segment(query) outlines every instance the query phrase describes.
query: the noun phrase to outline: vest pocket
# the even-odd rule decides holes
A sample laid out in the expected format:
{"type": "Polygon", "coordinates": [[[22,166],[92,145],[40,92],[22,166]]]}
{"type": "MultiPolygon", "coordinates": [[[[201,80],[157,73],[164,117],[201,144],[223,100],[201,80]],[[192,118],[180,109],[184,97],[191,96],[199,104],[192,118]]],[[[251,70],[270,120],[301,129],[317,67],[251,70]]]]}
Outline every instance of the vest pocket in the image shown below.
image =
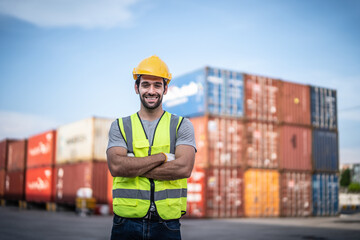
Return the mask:
{"type": "Polygon", "coordinates": [[[152,146],[152,151],[153,155],[155,153],[159,153],[163,152],[168,153],[170,152],[170,145],[168,144],[164,145],[162,145],[152,146]]]}
{"type": "Polygon", "coordinates": [[[167,195],[166,201],[169,207],[170,206],[180,206],[181,204],[181,196],[182,190],[180,182],[178,180],[175,180],[171,181],[166,181],[166,185],[165,183],[166,189],[166,197],[167,195]]]}
{"type": "Polygon", "coordinates": [[[114,178],[113,199],[113,204],[115,205],[128,206],[136,207],[138,204],[139,186],[139,182],[138,177],[133,178],[121,177],[116,177],[114,178]]]}

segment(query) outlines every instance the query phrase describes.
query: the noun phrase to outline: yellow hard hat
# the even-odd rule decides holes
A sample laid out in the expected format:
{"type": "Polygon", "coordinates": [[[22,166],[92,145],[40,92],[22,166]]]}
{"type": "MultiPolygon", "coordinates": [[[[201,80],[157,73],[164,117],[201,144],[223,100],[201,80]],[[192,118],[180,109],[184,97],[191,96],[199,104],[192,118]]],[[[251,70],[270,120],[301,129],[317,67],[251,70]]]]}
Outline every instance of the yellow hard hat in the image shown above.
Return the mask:
{"type": "Polygon", "coordinates": [[[133,78],[136,80],[138,77],[138,75],[148,75],[155,76],[163,78],[167,80],[168,85],[172,77],[171,73],[169,71],[168,67],[165,62],[161,60],[158,56],[154,55],[141,61],[137,67],[133,69],[133,78]]]}

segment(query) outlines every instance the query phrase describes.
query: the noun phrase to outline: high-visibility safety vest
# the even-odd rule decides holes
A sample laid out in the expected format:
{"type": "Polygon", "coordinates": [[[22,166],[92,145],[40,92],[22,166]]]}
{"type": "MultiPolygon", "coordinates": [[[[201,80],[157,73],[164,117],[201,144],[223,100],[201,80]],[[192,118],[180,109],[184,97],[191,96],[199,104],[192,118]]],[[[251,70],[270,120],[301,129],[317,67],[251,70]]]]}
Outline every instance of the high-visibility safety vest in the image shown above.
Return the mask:
{"type": "MultiPolygon", "coordinates": [[[[172,180],[166,181],[162,180],[150,179],[138,176],[133,178],[127,177],[113,177],[113,212],[119,216],[129,218],[141,218],[146,215],[150,207],[151,198],[154,202],[158,213],[161,218],[165,220],[176,219],[180,218],[186,212],[187,190],[187,179],[172,180]]],[[[132,153],[137,157],[143,157],[157,154],[162,152],[175,154],[175,143],[178,129],[183,119],[183,118],[164,111],[155,129],[154,135],[152,143],[150,143],[138,114],[136,113],[128,117],[118,119],[119,128],[128,148],[128,153],[132,153]]]]}

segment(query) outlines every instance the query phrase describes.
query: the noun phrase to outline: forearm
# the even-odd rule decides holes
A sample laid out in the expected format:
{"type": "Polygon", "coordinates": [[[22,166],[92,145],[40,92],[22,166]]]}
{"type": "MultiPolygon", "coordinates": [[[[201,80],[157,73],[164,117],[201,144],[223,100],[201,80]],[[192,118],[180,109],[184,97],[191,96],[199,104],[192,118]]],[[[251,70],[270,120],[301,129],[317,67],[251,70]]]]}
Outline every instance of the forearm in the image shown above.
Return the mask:
{"type": "Polygon", "coordinates": [[[190,177],[193,166],[192,165],[190,166],[182,164],[178,161],[174,160],[175,161],[167,162],[161,165],[150,170],[142,175],[141,176],[158,180],[175,180],[190,177]]]}
{"type": "Polygon", "coordinates": [[[112,155],[110,158],[108,157],[109,168],[112,175],[118,177],[133,177],[140,176],[164,163],[165,158],[163,154],[157,154],[152,156],[142,157],[131,157],[120,155],[112,155]]]}

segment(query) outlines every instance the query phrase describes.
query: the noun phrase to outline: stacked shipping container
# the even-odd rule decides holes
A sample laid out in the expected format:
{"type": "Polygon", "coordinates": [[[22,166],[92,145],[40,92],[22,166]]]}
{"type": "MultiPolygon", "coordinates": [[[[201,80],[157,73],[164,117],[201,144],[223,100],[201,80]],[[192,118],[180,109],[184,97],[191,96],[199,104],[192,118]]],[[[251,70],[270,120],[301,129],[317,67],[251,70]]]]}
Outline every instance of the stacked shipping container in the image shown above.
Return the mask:
{"type": "MultiPolygon", "coordinates": [[[[164,98],[164,107],[167,111],[190,118],[194,126],[197,145],[195,168],[189,181],[188,196],[188,216],[194,217],[289,216],[308,216],[315,213],[314,198],[314,175],[324,172],[332,177],[338,170],[338,148],[336,126],[336,91],[302,85],[264,77],[207,67],[175,79],[169,87],[168,93],[164,98]],[[234,188],[229,186],[236,184],[234,188]]],[[[321,211],[327,214],[336,214],[337,211],[321,211]]],[[[333,191],[336,187],[332,181],[333,191]]]]}

